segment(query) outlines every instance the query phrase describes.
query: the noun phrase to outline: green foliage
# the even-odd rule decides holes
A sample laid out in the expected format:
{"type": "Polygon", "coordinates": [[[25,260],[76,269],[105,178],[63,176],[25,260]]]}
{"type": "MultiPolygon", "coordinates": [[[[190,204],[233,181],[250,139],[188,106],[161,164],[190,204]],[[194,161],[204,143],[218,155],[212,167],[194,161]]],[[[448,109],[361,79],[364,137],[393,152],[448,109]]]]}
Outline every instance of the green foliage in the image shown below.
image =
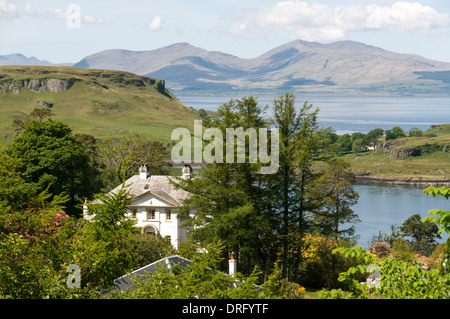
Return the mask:
{"type": "Polygon", "coordinates": [[[137,171],[140,164],[144,163],[148,165],[152,174],[169,173],[163,167],[168,165],[166,161],[169,157],[168,148],[164,146],[163,142],[151,140],[142,135],[136,134],[124,134],[119,137],[110,136],[104,139],[102,144],[99,147],[100,161],[106,167],[105,172],[110,172],[106,177],[108,180],[108,185],[111,189],[118,184],[123,182],[137,171]]]}
{"type": "Polygon", "coordinates": [[[441,238],[438,234],[438,228],[436,224],[431,222],[427,220],[421,221],[421,218],[419,214],[414,214],[405,221],[400,228],[401,231],[407,239],[412,249],[418,253],[427,256],[431,255],[436,246],[436,238],[441,238]]]}
{"type": "MultiPolygon", "coordinates": [[[[272,220],[264,200],[268,191],[261,186],[263,177],[259,172],[262,163],[252,163],[248,160],[249,154],[249,144],[245,142],[245,163],[237,163],[235,152],[232,164],[227,159],[227,163],[214,162],[204,166],[198,178],[192,179],[180,179],[175,183],[180,187],[190,192],[191,196],[183,202],[186,221],[185,226],[189,228],[192,239],[202,243],[208,243],[217,237],[226,245],[228,252],[233,251],[244,273],[248,275],[255,266],[250,257],[265,253],[273,243],[272,220]],[[186,213],[192,209],[196,209],[196,219],[189,218],[186,213]]],[[[261,117],[266,107],[259,106],[255,98],[250,96],[237,100],[231,100],[218,108],[216,115],[212,116],[207,126],[215,128],[225,137],[227,128],[259,129],[269,126],[261,117]]],[[[226,145],[223,145],[223,154],[226,154],[226,145]]]]}
{"type": "Polygon", "coordinates": [[[376,290],[376,293],[384,298],[391,299],[408,299],[412,298],[417,299],[448,299],[450,296],[450,275],[441,275],[437,269],[433,269],[429,270],[425,268],[419,262],[412,265],[394,258],[388,258],[380,266],[382,277],[381,275],[380,289],[376,290]]]}
{"type": "Polygon", "coordinates": [[[340,227],[345,224],[354,224],[359,221],[358,215],[353,212],[352,207],[357,201],[360,195],[352,188],[356,178],[351,171],[348,163],[339,159],[333,159],[327,163],[327,167],[325,170],[325,179],[323,185],[323,190],[326,195],[321,208],[315,212],[315,223],[320,226],[321,232],[325,235],[334,238],[346,238],[351,239],[354,233],[354,225],[344,230],[340,227]]]}
{"type": "Polygon", "coordinates": [[[338,141],[337,154],[347,154],[351,152],[352,150],[352,142],[350,134],[344,134],[339,137],[338,141]]]}
{"type": "Polygon", "coordinates": [[[48,108],[36,108],[28,114],[21,112],[20,111],[20,115],[14,117],[13,122],[13,127],[15,127],[15,133],[19,136],[22,132],[31,121],[35,121],[42,122],[44,119],[49,117],[53,115],[52,110],[48,108]]]}
{"type": "Polygon", "coordinates": [[[338,254],[334,254],[332,251],[340,245],[345,245],[344,241],[331,240],[319,235],[320,236],[306,236],[305,241],[305,248],[303,252],[303,262],[301,266],[299,277],[300,278],[299,283],[305,287],[317,289],[325,288],[330,289],[344,288],[345,286],[338,281],[339,274],[357,263],[357,261],[351,258],[345,258],[338,254]]]}
{"type": "Polygon", "coordinates": [[[380,128],[377,128],[372,130],[366,134],[365,140],[368,146],[370,146],[374,147],[378,144],[379,140],[383,135],[384,134],[384,130],[380,128]]]}
{"type": "Polygon", "coordinates": [[[282,271],[280,267],[276,267],[271,274],[268,279],[262,286],[264,290],[263,291],[261,296],[265,298],[272,299],[302,299],[306,290],[305,288],[296,283],[289,281],[285,278],[282,278],[282,271]]]}
{"type": "MultiPolygon", "coordinates": [[[[393,249],[389,251],[390,256],[380,261],[375,256],[368,253],[361,247],[355,247],[351,249],[341,248],[335,250],[336,253],[342,254],[346,257],[354,257],[360,261],[361,265],[349,268],[346,272],[340,274],[339,280],[346,283],[352,298],[374,298],[397,299],[450,299],[450,274],[447,270],[447,264],[449,259],[448,240],[441,252],[441,269],[432,267],[431,259],[407,251],[413,247],[403,239],[396,239],[393,249]],[[361,283],[356,279],[356,275],[367,275],[368,266],[378,270],[378,283],[374,285],[367,281],[361,283]]],[[[450,223],[446,217],[448,212],[440,210],[432,210],[429,214],[440,215],[436,217],[426,217],[422,219],[423,225],[417,225],[418,217],[414,215],[402,225],[401,231],[420,242],[423,237],[436,233],[436,229],[429,228],[432,222],[443,226],[442,231],[448,231],[450,223]]],[[[448,199],[449,193],[448,187],[428,187],[424,192],[428,194],[441,195],[448,199]]],[[[329,297],[342,298],[341,291],[322,292],[321,297],[329,297]]]]}
{"type": "Polygon", "coordinates": [[[130,244],[132,247],[136,247],[136,253],[139,259],[138,262],[138,268],[147,265],[165,257],[170,255],[174,255],[177,253],[173,246],[165,239],[158,235],[153,235],[137,233],[133,233],[130,238],[130,244]]]}
{"type": "Polygon", "coordinates": [[[76,212],[75,208],[78,199],[85,197],[90,197],[95,190],[89,182],[93,172],[90,168],[91,163],[82,143],[74,137],[69,126],[62,122],[49,119],[41,122],[37,121],[32,121],[27,124],[22,134],[14,139],[13,143],[8,146],[7,153],[13,157],[20,158],[23,163],[24,167],[23,179],[39,192],[46,190],[53,195],[67,194],[69,198],[67,205],[67,209],[69,213],[76,212]]]}
{"type": "Polygon", "coordinates": [[[21,160],[15,157],[10,156],[5,152],[0,152],[0,208],[3,213],[20,210],[34,208],[36,209],[45,207],[49,209],[61,210],[67,200],[64,196],[52,196],[47,189],[40,192],[36,189],[35,189],[31,183],[27,183],[24,179],[24,175],[21,171],[23,170],[23,164],[21,160]]]}
{"type": "Polygon", "coordinates": [[[128,210],[127,206],[130,202],[130,196],[124,189],[120,189],[117,193],[110,193],[97,195],[95,201],[87,204],[88,214],[92,218],[84,226],[77,239],[78,243],[76,247],[78,253],[73,263],[78,265],[84,270],[85,276],[85,284],[89,284],[101,287],[105,289],[111,288],[113,281],[123,275],[128,271],[135,269],[139,263],[139,258],[137,254],[137,244],[131,240],[132,234],[138,230],[134,227],[136,222],[128,214],[128,210]]]}
{"type": "MultiPolygon", "coordinates": [[[[410,299],[423,299],[450,298],[450,275],[441,275],[438,270],[425,268],[417,259],[410,263],[391,257],[379,262],[367,253],[360,247],[356,247],[351,249],[337,249],[335,253],[341,253],[345,256],[358,258],[363,264],[349,268],[347,272],[341,273],[339,280],[348,283],[350,295],[346,295],[346,297],[357,298],[410,299]],[[380,270],[374,273],[377,277],[379,273],[379,283],[378,285],[357,281],[358,276],[369,278],[371,268],[380,270]]],[[[327,297],[341,297],[340,291],[323,294],[327,297]]]]}
{"type": "Polygon", "coordinates": [[[416,127],[414,127],[410,129],[408,135],[410,137],[419,137],[423,136],[423,131],[420,129],[416,127]]]}
{"type": "Polygon", "coordinates": [[[397,126],[396,126],[391,129],[391,130],[385,130],[386,140],[391,140],[401,138],[406,136],[406,135],[401,127],[397,126]]]}
{"type": "Polygon", "coordinates": [[[111,294],[111,298],[152,299],[190,299],[194,298],[199,299],[247,299],[262,298],[258,293],[258,288],[255,284],[257,277],[257,273],[255,270],[249,277],[245,277],[238,273],[233,277],[215,270],[214,266],[220,263],[223,246],[219,243],[213,243],[205,248],[202,253],[197,253],[192,264],[184,268],[178,265],[173,265],[169,268],[164,265],[158,268],[157,273],[149,273],[139,276],[134,282],[134,287],[124,292],[116,292],[111,294]]]}
{"type": "MultiPolygon", "coordinates": [[[[434,209],[427,212],[434,217],[429,216],[422,219],[422,221],[426,221],[433,222],[442,227],[439,229],[438,233],[441,233],[445,232],[450,233],[450,211],[445,211],[441,209],[434,209]]],[[[450,238],[446,241],[443,252],[443,255],[441,259],[441,271],[444,273],[450,274],[448,271],[449,267],[448,264],[450,260],[450,238]]],[[[447,199],[449,198],[450,194],[450,188],[446,187],[434,187],[430,186],[423,191],[427,194],[431,194],[434,196],[440,195],[447,199]]]]}

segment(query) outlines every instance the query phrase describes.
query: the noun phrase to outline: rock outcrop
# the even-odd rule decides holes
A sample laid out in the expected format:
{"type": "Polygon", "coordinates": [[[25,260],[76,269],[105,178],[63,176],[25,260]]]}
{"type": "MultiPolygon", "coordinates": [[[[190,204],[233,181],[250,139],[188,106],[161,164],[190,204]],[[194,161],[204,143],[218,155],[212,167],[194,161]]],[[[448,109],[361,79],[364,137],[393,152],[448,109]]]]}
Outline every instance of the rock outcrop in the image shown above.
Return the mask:
{"type": "Polygon", "coordinates": [[[0,83],[0,89],[3,94],[11,93],[12,94],[19,94],[22,88],[26,87],[30,90],[36,92],[40,92],[49,91],[53,93],[59,93],[63,91],[67,90],[72,86],[74,81],[70,80],[51,78],[46,79],[36,79],[14,80],[6,80],[0,83]]]}

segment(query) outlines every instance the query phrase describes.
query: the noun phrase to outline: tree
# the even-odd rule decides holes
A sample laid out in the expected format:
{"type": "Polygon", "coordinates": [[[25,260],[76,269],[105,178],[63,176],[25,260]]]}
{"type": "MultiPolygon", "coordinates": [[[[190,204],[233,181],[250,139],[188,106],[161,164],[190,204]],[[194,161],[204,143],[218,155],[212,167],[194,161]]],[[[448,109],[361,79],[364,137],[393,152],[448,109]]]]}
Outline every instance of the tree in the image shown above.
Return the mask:
{"type": "Polygon", "coordinates": [[[364,133],[359,132],[355,132],[351,134],[351,138],[353,142],[354,142],[354,141],[359,139],[364,140],[366,136],[364,133]]]}
{"type": "MultiPolygon", "coordinates": [[[[224,245],[224,257],[233,251],[238,262],[238,267],[249,273],[254,263],[258,263],[260,256],[265,255],[273,241],[269,240],[271,219],[263,197],[267,192],[262,185],[261,181],[263,177],[259,172],[262,163],[249,163],[249,141],[243,150],[245,157],[244,163],[237,163],[237,153],[233,154],[232,161],[213,161],[203,166],[198,178],[192,179],[181,179],[177,181],[178,186],[188,191],[192,195],[183,202],[183,209],[187,219],[186,226],[191,228],[190,234],[195,242],[210,243],[216,236],[224,245]],[[189,219],[187,212],[195,208],[197,213],[195,219],[189,219]]],[[[227,129],[255,129],[268,127],[261,117],[265,108],[258,105],[256,99],[252,97],[245,97],[239,100],[232,100],[219,106],[216,116],[211,116],[210,127],[216,130],[217,134],[213,139],[225,137],[227,129]]],[[[225,153],[227,145],[223,142],[222,149],[215,149],[215,151],[225,153]]],[[[237,144],[233,141],[228,145],[235,149],[237,144]]],[[[204,147],[213,145],[213,140],[204,147]]]]}
{"type": "Polygon", "coordinates": [[[342,238],[351,239],[354,233],[354,226],[343,230],[339,227],[344,224],[355,223],[359,221],[358,216],[352,209],[352,206],[355,205],[359,197],[358,193],[353,188],[355,177],[348,163],[341,160],[336,159],[329,162],[325,173],[326,175],[324,185],[326,196],[322,209],[315,214],[315,220],[318,224],[322,233],[335,239],[342,238]]]}
{"type": "Polygon", "coordinates": [[[409,130],[409,137],[419,137],[423,136],[423,131],[420,129],[416,127],[414,127],[409,130]]]}
{"type": "Polygon", "coordinates": [[[109,175],[109,186],[114,187],[118,184],[122,183],[137,171],[138,167],[143,163],[147,164],[152,174],[167,173],[167,171],[164,167],[168,165],[169,153],[167,148],[162,142],[150,140],[141,135],[132,133],[124,134],[120,137],[109,137],[103,140],[103,142],[99,147],[99,152],[101,156],[100,162],[106,167],[106,170],[110,170],[112,174],[109,175]]]}
{"type": "Polygon", "coordinates": [[[280,236],[282,240],[282,278],[286,278],[288,273],[288,261],[290,234],[294,234],[295,240],[291,241],[296,243],[293,280],[297,282],[302,257],[303,241],[304,234],[308,228],[308,214],[317,208],[319,201],[315,197],[314,186],[317,179],[321,174],[316,172],[311,168],[314,162],[323,160],[325,156],[320,150],[323,146],[323,141],[320,137],[317,120],[318,109],[311,111],[312,105],[306,101],[298,112],[295,106],[295,98],[293,94],[286,93],[274,100],[274,114],[273,123],[279,131],[280,137],[280,163],[278,172],[272,176],[271,191],[274,197],[273,206],[281,221],[280,236]]]}
{"type": "Polygon", "coordinates": [[[371,147],[375,147],[378,143],[379,138],[383,136],[384,132],[384,130],[380,128],[375,128],[367,133],[365,137],[365,141],[367,145],[371,147]]]}
{"type": "Polygon", "coordinates": [[[21,114],[17,116],[14,117],[13,122],[13,127],[15,127],[15,131],[16,135],[20,135],[26,127],[31,121],[36,121],[41,122],[45,119],[50,117],[55,114],[53,114],[51,109],[47,108],[39,107],[40,108],[36,108],[28,114],[21,112],[20,111],[21,114]]]}
{"type": "Polygon", "coordinates": [[[83,145],[79,140],[75,138],[69,126],[62,122],[48,119],[44,121],[32,121],[27,124],[22,134],[16,137],[6,150],[7,154],[20,159],[24,165],[23,179],[39,192],[46,190],[55,197],[61,194],[66,194],[70,200],[67,203],[67,213],[72,214],[72,213],[79,214],[80,210],[76,207],[80,199],[93,196],[91,195],[98,190],[94,186],[89,183],[94,172],[91,168],[91,163],[83,145]]]}
{"type": "Polygon", "coordinates": [[[128,206],[131,200],[129,195],[124,189],[120,189],[117,193],[100,194],[96,195],[94,201],[87,203],[87,213],[91,218],[84,225],[75,242],[73,253],[73,259],[72,263],[79,265],[83,272],[83,286],[89,285],[106,289],[112,288],[114,280],[135,269],[139,264],[139,257],[137,254],[137,245],[132,239],[132,235],[138,231],[135,226],[136,222],[128,213],[128,206]]]}
{"type": "Polygon", "coordinates": [[[437,238],[441,238],[438,232],[438,228],[436,224],[429,221],[422,222],[419,214],[415,214],[406,219],[400,228],[401,231],[407,239],[409,244],[413,250],[425,256],[430,256],[437,245],[436,240],[437,238]]]}
{"type": "Polygon", "coordinates": [[[402,128],[398,126],[396,126],[391,129],[392,130],[385,130],[386,140],[391,140],[401,138],[406,136],[402,128]]]}
{"type": "Polygon", "coordinates": [[[338,142],[337,153],[340,154],[347,154],[351,152],[352,150],[352,142],[350,134],[344,134],[339,137],[338,142]]]}
{"type": "Polygon", "coordinates": [[[352,150],[357,156],[366,149],[366,147],[363,139],[357,139],[353,141],[352,146],[352,150]]]}
{"type": "Polygon", "coordinates": [[[0,207],[3,213],[20,210],[32,207],[37,207],[41,206],[44,199],[43,196],[39,196],[35,188],[33,188],[31,184],[25,182],[21,169],[23,167],[23,163],[18,159],[9,155],[2,151],[0,154],[0,207]]]}

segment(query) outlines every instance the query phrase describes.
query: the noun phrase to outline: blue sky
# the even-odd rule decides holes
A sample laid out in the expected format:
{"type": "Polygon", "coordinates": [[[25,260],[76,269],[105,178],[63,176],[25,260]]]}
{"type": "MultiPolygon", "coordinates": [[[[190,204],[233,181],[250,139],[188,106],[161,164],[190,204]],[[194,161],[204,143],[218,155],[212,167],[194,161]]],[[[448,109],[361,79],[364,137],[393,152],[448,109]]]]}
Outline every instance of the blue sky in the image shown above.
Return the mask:
{"type": "Polygon", "coordinates": [[[275,47],[296,39],[326,43],[342,40],[354,40],[396,52],[417,54],[427,58],[450,62],[450,0],[389,1],[385,0],[321,0],[317,1],[221,0],[214,1],[198,0],[130,0],[126,1],[112,0],[52,0],[0,0],[0,55],[18,53],[57,63],[77,62],[87,55],[108,49],[151,50],[179,42],[185,42],[209,50],[217,50],[244,58],[256,57],[275,47]]]}

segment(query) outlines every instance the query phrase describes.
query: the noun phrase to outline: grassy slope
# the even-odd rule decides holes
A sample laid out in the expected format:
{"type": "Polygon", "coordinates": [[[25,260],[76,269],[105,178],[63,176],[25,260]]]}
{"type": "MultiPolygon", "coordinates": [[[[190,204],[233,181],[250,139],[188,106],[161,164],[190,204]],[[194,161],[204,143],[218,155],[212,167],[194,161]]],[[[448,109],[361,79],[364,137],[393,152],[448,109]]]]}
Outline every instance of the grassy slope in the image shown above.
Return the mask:
{"type": "Polygon", "coordinates": [[[423,145],[437,143],[441,146],[448,145],[447,152],[439,151],[415,157],[399,158],[391,158],[388,153],[384,152],[380,149],[363,153],[358,156],[354,154],[349,154],[342,157],[349,161],[353,170],[357,174],[367,174],[371,177],[377,177],[383,179],[413,180],[417,181],[418,179],[440,181],[445,180],[449,181],[450,177],[450,143],[450,124],[443,124],[429,130],[426,132],[436,134],[436,137],[409,137],[402,139],[405,143],[395,148],[398,150],[416,147],[423,145]]]}
{"type": "Polygon", "coordinates": [[[67,67],[52,67],[8,66],[0,68],[0,84],[11,79],[17,80],[55,78],[73,80],[73,86],[67,90],[59,93],[45,92],[34,92],[25,87],[21,89],[20,94],[15,95],[11,93],[0,94],[0,134],[2,143],[11,141],[13,134],[12,119],[21,112],[28,113],[36,107],[35,102],[42,101],[53,103],[52,112],[56,115],[52,118],[68,123],[76,133],[88,133],[100,138],[110,134],[119,134],[124,131],[129,131],[139,133],[153,139],[170,140],[170,134],[175,127],[183,127],[192,128],[194,119],[198,118],[197,112],[185,106],[174,96],[157,85],[160,80],[150,81],[149,79],[126,72],[82,69],[67,67]]]}

